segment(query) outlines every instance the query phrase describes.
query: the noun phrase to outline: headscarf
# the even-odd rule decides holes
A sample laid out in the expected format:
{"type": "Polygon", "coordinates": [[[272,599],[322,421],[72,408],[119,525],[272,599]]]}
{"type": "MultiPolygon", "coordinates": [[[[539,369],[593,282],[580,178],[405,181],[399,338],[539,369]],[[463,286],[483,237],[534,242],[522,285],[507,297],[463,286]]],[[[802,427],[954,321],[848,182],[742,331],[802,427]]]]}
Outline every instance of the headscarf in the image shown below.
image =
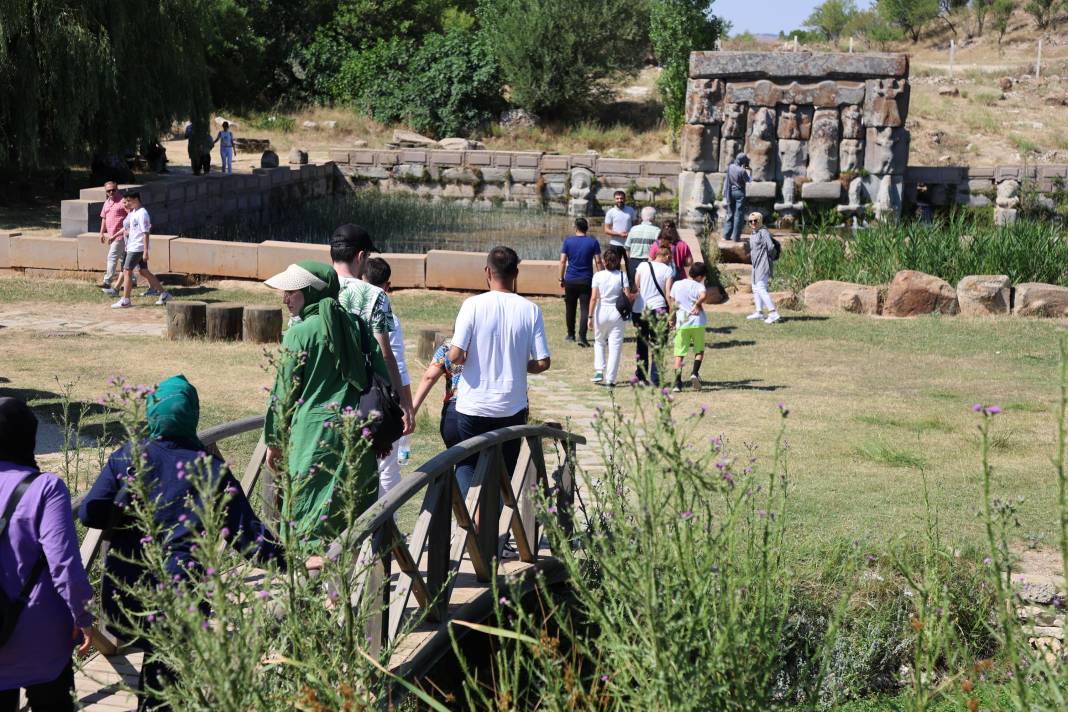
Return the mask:
{"type": "Polygon", "coordinates": [[[38,422],[33,412],[22,400],[11,397],[2,397],[0,401],[0,460],[24,466],[36,468],[37,464],[34,455],[38,422]]]}
{"type": "Polygon", "coordinates": [[[326,287],[320,290],[310,286],[300,290],[304,297],[305,303],[299,315],[303,321],[316,314],[320,316],[321,322],[320,333],[324,342],[336,361],[336,368],[347,381],[362,391],[366,383],[363,352],[360,343],[356,325],[349,314],[337,301],[340,290],[339,278],[332,266],[314,261],[301,261],[298,265],[326,283],[326,287]]]}
{"type": "Polygon", "coordinates": [[[197,435],[197,429],[199,418],[199,399],[197,389],[182,375],[177,375],[160,382],[155,391],[148,397],[147,408],[147,419],[151,438],[180,442],[201,449],[201,445],[197,435]]]}
{"type": "Polygon", "coordinates": [[[740,166],[748,166],[750,162],[749,157],[744,153],[740,153],[736,156],[735,163],[740,166]]]}

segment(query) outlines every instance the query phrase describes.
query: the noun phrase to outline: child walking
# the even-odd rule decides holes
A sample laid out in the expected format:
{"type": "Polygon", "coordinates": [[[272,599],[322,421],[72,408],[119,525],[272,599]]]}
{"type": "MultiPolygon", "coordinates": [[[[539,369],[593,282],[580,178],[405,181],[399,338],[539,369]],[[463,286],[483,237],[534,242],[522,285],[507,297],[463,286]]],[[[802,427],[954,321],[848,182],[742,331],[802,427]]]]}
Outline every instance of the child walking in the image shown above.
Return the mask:
{"type": "Polygon", "coordinates": [[[131,307],[131,298],[133,271],[136,267],[142,276],[148,281],[151,289],[156,291],[159,295],[156,305],[164,305],[172,296],[168,291],[164,290],[159,280],[148,268],[151,219],[146,209],[142,206],[139,192],[133,191],[124,196],[124,205],[128,213],[123,222],[122,234],[125,241],[125,258],[123,266],[123,296],[111,306],[115,309],[131,307]]]}
{"type": "Polygon", "coordinates": [[[604,269],[593,276],[591,299],[589,309],[589,321],[594,330],[594,349],[595,371],[592,381],[610,387],[615,386],[624,336],[625,320],[616,305],[621,295],[633,303],[634,295],[626,273],[620,269],[623,258],[623,248],[613,245],[604,251],[604,269]]]}
{"type": "Polygon", "coordinates": [[[699,373],[703,360],[703,353],[705,345],[705,327],[708,320],[703,308],[706,295],[704,280],[707,274],[707,268],[703,262],[696,262],[689,268],[689,278],[677,281],[671,286],[670,297],[675,309],[676,319],[676,331],[674,344],[676,376],[673,391],[680,392],[682,387],[682,370],[685,358],[691,349],[694,354],[690,383],[694,390],[701,391],[701,382],[699,373]]]}

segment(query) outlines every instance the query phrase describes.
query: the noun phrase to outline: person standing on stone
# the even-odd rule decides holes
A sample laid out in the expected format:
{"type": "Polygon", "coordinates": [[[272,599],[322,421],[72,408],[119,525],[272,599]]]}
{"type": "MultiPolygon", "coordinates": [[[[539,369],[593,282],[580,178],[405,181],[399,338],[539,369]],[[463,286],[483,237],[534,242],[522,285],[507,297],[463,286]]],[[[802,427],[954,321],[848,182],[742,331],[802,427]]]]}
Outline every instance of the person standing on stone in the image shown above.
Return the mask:
{"type": "Polygon", "coordinates": [[[748,320],[763,320],[767,325],[779,321],[780,317],[768,291],[768,286],[773,274],[773,245],[770,232],[763,224],[763,216],[758,212],[751,212],[748,222],[753,233],[745,248],[750,255],[752,267],[752,289],[755,308],[755,312],[747,316],[748,320]],[[766,307],[767,311],[766,319],[763,312],[766,307]]]}
{"type": "MultiPolygon", "coordinates": [[[[527,375],[542,373],[550,368],[551,360],[542,314],[538,306],[515,293],[520,261],[515,251],[505,246],[497,246],[489,252],[485,271],[489,291],[465,300],[459,311],[448,356],[451,364],[463,366],[457,394],[457,432],[461,441],[502,427],[526,423],[528,414],[527,375]]],[[[465,497],[474,477],[478,457],[477,453],[457,464],[456,477],[461,493],[465,497]]],[[[517,461],[520,443],[514,440],[503,446],[507,470],[511,473],[517,461]]]]}
{"type": "Polygon", "coordinates": [[[125,242],[122,235],[123,222],[127,214],[122,193],[118,188],[115,181],[108,181],[104,184],[105,194],[105,200],[100,213],[101,222],[100,235],[100,242],[108,245],[108,249],[105,274],[101,287],[105,294],[112,296],[118,296],[118,291],[114,288],[113,283],[116,276],[121,276],[125,252],[125,242]]]}
{"type": "Polygon", "coordinates": [[[606,212],[604,222],[604,230],[609,239],[610,244],[624,247],[625,241],[635,221],[636,213],[634,208],[626,205],[626,193],[618,189],[614,194],[614,206],[606,212]]]}
{"type": "Polygon", "coordinates": [[[128,308],[132,305],[130,299],[133,282],[133,269],[138,269],[140,273],[149,283],[150,287],[144,296],[159,295],[155,305],[165,305],[172,295],[164,289],[158,278],[148,268],[151,220],[146,209],[142,205],[139,192],[133,191],[124,196],[124,206],[128,213],[124,220],[122,233],[125,240],[125,255],[123,267],[123,295],[117,303],[111,304],[112,308],[128,308]]]}
{"type": "Polygon", "coordinates": [[[634,293],[627,275],[620,269],[623,258],[622,248],[611,246],[605,250],[605,270],[598,272],[594,277],[588,320],[594,331],[595,342],[594,355],[595,372],[592,381],[611,388],[615,386],[624,336],[625,320],[617,308],[617,302],[621,296],[633,301],[634,293]]]}
{"type": "Polygon", "coordinates": [[[222,128],[214,139],[213,144],[218,143],[220,146],[220,152],[222,168],[222,173],[233,173],[232,164],[233,159],[236,155],[236,148],[233,135],[231,131],[229,122],[223,121],[222,128]]]}
{"type": "Polygon", "coordinates": [[[631,228],[624,243],[624,247],[626,251],[626,263],[629,280],[633,283],[636,268],[641,264],[647,261],[650,249],[656,244],[660,234],[660,228],[653,223],[656,216],[656,209],[651,206],[647,206],[641,209],[641,223],[631,228]]]}
{"type": "Polygon", "coordinates": [[[668,298],[674,280],[671,265],[672,256],[671,249],[660,243],[654,258],[646,262],[635,274],[635,284],[637,291],[632,319],[638,331],[636,346],[637,360],[635,375],[639,384],[647,385],[651,382],[653,386],[659,386],[658,362],[664,339],[670,329],[667,320],[669,307],[668,298]]]}
{"type": "Polygon", "coordinates": [[[723,236],[725,240],[740,241],[744,220],[746,205],[747,184],[752,180],[749,170],[750,161],[746,153],[740,153],[728,167],[726,181],[724,188],[724,197],[727,203],[726,216],[723,228],[723,236]]]}
{"type": "Polygon", "coordinates": [[[576,231],[575,235],[564,239],[561,249],[560,260],[560,286],[564,289],[565,311],[567,332],[566,341],[575,342],[576,331],[575,326],[577,312],[581,315],[578,328],[578,346],[589,347],[587,324],[585,317],[588,313],[594,272],[603,269],[600,244],[596,239],[588,235],[588,221],[583,217],[577,217],[574,223],[576,231]]]}

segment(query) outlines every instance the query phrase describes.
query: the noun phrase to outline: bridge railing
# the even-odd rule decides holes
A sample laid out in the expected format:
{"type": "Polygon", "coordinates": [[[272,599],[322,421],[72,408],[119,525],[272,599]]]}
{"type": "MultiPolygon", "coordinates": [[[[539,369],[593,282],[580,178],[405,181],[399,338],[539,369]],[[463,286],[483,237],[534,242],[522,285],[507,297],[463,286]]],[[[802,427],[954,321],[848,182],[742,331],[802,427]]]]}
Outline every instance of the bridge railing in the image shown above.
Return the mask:
{"type": "MultiPolygon", "coordinates": [[[[536,507],[543,497],[553,502],[549,509],[567,532],[571,528],[574,493],[575,448],[586,440],[552,423],[506,427],[467,440],[434,456],[363,513],[328,549],[327,556],[337,557],[343,547],[357,548],[360,567],[351,604],[367,612],[367,634],[372,651],[377,652],[394,640],[402,628],[412,595],[416,598],[416,612],[431,621],[443,621],[447,616],[449,598],[466,551],[478,582],[488,583],[495,575],[508,539],[514,538],[519,561],[536,563],[541,539],[536,507]],[[421,495],[421,502],[412,533],[406,538],[396,524],[397,511],[421,495]],[[471,456],[478,459],[466,498],[461,495],[453,473],[457,465],[471,456]],[[519,447],[514,467],[509,469],[504,449],[519,447]],[[546,463],[546,442],[551,443],[556,458],[551,472],[546,463]],[[400,569],[395,583],[390,577],[393,559],[400,569]]],[[[262,476],[261,496],[265,521],[278,523],[278,495],[273,472],[264,466],[267,448],[262,434],[241,479],[242,489],[250,496],[262,476]]],[[[217,445],[227,438],[262,429],[263,415],[231,421],[202,431],[197,436],[210,452],[222,457],[217,445]]],[[[82,542],[81,557],[86,568],[106,552],[108,532],[90,528],[82,542]]],[[[115,651],[117,640],[100,631],[93,637],[99,650],[107,654],[115,651]]],[[[75,512],[80,504],[80,497],[74,501],[75,512]]]]}

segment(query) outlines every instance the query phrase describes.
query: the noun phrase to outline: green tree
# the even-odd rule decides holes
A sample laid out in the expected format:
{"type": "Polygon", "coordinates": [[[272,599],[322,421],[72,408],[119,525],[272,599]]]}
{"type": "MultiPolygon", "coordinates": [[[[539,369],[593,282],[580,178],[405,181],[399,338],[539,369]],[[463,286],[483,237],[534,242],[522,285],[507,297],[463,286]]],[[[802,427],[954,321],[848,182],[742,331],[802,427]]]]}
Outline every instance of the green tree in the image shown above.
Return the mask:
{"type": "Polygon", "coordinates": [[[483,0],[479,5],[478,17],[487,43],[500,65],[504,79],[510,88],[510,100],[515,105],[540,114],[558,116],[578,111],[613,93],[604,80],[635,72],[641,67],[648,49],[648,3],[625,0],[589,0],[578,6],[570,0],[483,0]]]}
{"type": "Polygon", "coordinates": [[[62,165],[100,151],[117,152],[136,148],[139,143],[157,138],[177,118],[193,115],[205,116],[210,109],[205,22],[214,13],[211,0],[172,0],[166,4],[150,3],[73,2],[62,0],[0,0],[0,164],[25,168],[44,164],[62,165]]]}
{"type": "Polygon", "coordinates": [[[976,33],[977,36],[982,36],[986,20],[990,14],[995,0],[972,0],[971,5],[972,13],[975,21],[976,33]]]}
{"type": "Polygon", "coordinates": [[[1031,15],[1039,29],[1047,29],[1053,26],[1055,15],[1058,9],[1065,6],[1064,0],[1029,0],[1024,6],[1024,10],[1031,15]]]}
{"type": "Polygon", "coordinates": [[[940,8],[939,0],[877,0],[876,6],[879,13],[891,24],[901,29],[911,39],[913,43],[917,43],[925,26],[939,16],[940,8]]]}
{"type": "Polygon", "coordinates": [[[991,10],[992,14],[991,22],[993,29],[998,32],[998,44],[1001,45],[1004,35],[1007,31],[1011,17],[1015,9],[1015,4],[1014,0],[995,0],[991,10]]]}
{"type": "Polygon", "coordinates": [[[657,81],[657,86],[664,108],[664,115],[674,142],[685,119],[685,101],[689,70],[689,56],[692,51],[714,49],[720,33],[720,22],[710,14],[712,2],[708,0],[653,0],[650,6],[649,35],[657,61],[661,68],[661,73],[657,81]]]}
{"type": "Polygon", "coordinates": [[[804,22],[805,27],[820,32],[826,40],[837,42],[857,10],[854,0],[825,0],[822,4],[818,5],[804,22]]]}

